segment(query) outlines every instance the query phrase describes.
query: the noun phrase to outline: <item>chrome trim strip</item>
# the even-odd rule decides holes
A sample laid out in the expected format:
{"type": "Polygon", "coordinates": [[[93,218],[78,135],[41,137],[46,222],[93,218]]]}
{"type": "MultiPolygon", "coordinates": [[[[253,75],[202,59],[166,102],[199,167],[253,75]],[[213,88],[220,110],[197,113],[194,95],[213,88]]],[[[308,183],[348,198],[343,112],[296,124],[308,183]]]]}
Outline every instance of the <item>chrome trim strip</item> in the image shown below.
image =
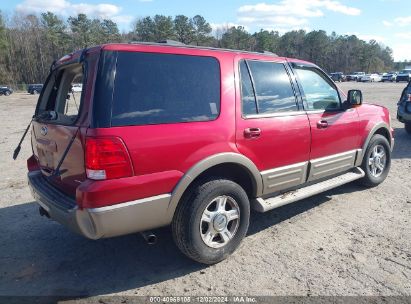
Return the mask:
{"type": "Polygon", "coordinates": [[[263,195],[275,192],[299,185],[304,183],[306,178],[308,165],[308,160],[307,162],[303,162],[285,166],[263,171],[261,174],[263,181],[264,186],[263,195]]]}
{"type": "Polygon", "coordinates": [[[113,205],[95,208],[91,208],[87,209],[89,213],[98,213],[115,210],[118,209],[128,207],[145,203],[148,203],[159,200],[168,199],[171,197],[171,194],[161,194],[163,195],[159,195],[141,199],[136,200],[122,203],[113,205]]]}

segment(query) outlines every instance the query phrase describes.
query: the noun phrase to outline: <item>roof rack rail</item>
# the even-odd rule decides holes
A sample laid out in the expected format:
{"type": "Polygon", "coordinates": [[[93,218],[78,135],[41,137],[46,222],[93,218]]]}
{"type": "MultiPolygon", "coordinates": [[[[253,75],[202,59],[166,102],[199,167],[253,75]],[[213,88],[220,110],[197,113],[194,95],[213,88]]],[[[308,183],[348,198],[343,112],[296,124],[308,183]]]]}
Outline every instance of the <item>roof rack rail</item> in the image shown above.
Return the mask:
{"type": "Polygon", "coordinates": [[[261,54],[269,56],[278,57],[280,57],[278,55],[272,52],[266,51],[250,51],[231,49],[222,48],[214,47],[200,46],[185,44],[181,42],[173,40],[161,40],[163,41],[155,42],[131,41],[128,42],[128,44],[133,44],[157,46],[161,45],[164,46],[171,46],[188,48],[197,49],[212,50],[216,51],[235,52],[240,53],[257,54],[261,54]]]}
{"type": "Polygon", "coordinates": [[[160,43],[163,44],[176,45],[187,45],[179,41],[167,39],[165,40],[161,40],[156,43],[160,43]]]}
{"type": "Polygon", "coordinates": [[[170,40],[166,39],[168,40],[163,40],[156,42],[137,41],[131,41],[127,42],[130,44],[134,44],[151,45],[160,45],[158,44],[167,45],[184,46],[189,46],[181,42],[173,40],[170,40]]]}

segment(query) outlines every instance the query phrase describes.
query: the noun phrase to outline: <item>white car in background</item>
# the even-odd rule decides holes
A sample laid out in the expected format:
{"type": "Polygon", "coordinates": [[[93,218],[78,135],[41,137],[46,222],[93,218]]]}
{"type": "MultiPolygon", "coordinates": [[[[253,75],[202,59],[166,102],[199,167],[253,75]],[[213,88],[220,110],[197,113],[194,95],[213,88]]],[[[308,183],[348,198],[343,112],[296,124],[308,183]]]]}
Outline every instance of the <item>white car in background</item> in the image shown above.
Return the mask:
{"type": "Polygon", "coordinates": [[[347,81],[361,81],[361,77],[365,76],[365,72],[354,72],[353,74],[347,75],[347,81]]]}
{"type": "Polygon", "coordinates": [[[361,78],[361,81],[364,82],[381,82],[382,80],[382,76],[378,74],[374,73],[372,74],[367,74],[361,78]]]}

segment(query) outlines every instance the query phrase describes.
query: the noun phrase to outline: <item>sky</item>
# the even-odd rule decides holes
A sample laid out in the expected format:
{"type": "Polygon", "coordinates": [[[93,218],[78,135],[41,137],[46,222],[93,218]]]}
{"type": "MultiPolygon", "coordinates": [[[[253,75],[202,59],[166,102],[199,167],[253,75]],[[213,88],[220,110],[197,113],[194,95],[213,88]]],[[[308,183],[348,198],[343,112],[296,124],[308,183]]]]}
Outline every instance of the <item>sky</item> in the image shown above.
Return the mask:
{"type": "Polygon", "coordinates": [[[23,14],[40,13],[48,10],[64,18],[81,13],[85,13],[91,17],[110,18],[117,23],[121,31],[130,31],[133,23],[136,19],[151,15],[160,14],[174,16],[180,14],[192,17],[198,14],[204,16],[214,29],[224,26],[242,25],[251,33],[260,29],[276,30],[282,33],[293,29],[318,30],[324,30],[329,34],[334,31],[340,35],[356,35],[361,39],[368,41],[372,38],[393,49],[393,54],[395,61],[411,60],[411,0],[276,0],[268,1],[238,0],[234,1],[226,0],[209,0],[205,1],[181,0],[1,0],[0,9],[7,14],[11,14],[15,10],[23,14]]]}

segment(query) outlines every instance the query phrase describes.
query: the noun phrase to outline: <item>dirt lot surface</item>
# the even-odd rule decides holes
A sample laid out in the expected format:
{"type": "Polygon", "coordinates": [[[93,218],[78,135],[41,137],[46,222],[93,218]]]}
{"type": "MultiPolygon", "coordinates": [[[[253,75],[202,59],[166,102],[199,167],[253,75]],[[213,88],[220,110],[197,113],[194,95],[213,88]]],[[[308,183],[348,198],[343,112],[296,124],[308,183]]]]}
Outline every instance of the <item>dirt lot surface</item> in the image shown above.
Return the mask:
{"type": "Polygon", "coordinates": [[[280,208],[264,214],[253,213],[248,235],[234,255],[217,265],[208,267],[197,264],[184,257],[174,245],[168,228],[158,230],[159,242],[153,246],[148,246],[139,235],[92,241],[73,234],[60,225],[40,216],[27,187],[25,161],[32,153],[27,139],[16,162],[11,159],[12,152],[34,111],[36,97],[23,93],[16,93],[9,97],[0,96],[0,159],[0,295],[39,295],[96,296],[116,294],[127,295],[357,295],[411,295],[411,137],[406,134],[401,123],[396,120],[396,104],[405,83],[342,83],[341,89],[359,88],[363,90],[366,102],[374,102],[390,108],[396,136],[391,172],[384,183],[374,189],[366,189],[350,184],[300,202],[280,208]]]}

